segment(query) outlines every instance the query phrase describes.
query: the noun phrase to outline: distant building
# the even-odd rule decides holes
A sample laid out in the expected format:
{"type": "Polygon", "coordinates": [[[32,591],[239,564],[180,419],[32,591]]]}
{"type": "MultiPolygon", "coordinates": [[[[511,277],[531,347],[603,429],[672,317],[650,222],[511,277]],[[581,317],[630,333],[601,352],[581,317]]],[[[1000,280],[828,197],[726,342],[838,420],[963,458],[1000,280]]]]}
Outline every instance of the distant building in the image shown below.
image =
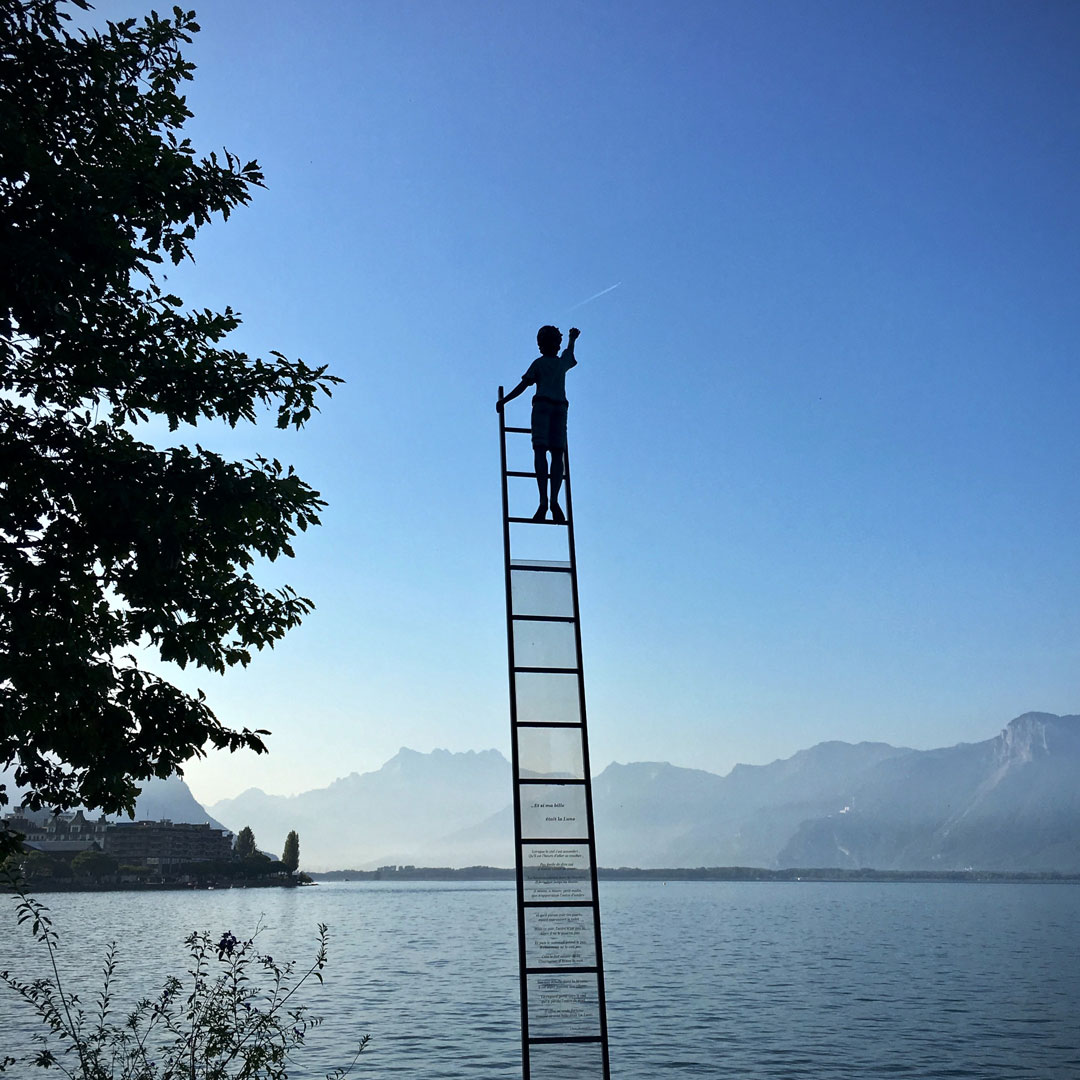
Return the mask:
{"type": "Polygon", "coordinates": [[[104,851],[118,860],[119,864],[167,867],[188,863],[231,859],[232,845],[229,834],[221,830],[211,828],[209,823],[195,824],[175,823],[166,820],[157,822],[144,821],[115,823],[108,826],[104,839],[104,851]]]}
{"type": "Polygon", "coordinates": [[[13,831],[20,833],[27,840],[35,839],[39,830],[43,835],[44,829],[37,822],[25,816],[20,811],[3,816],[3,824],[13,831]]]}
{"type": "Polygon", "coordinates": [[[174,823],[170,821],[109,822],[103,815],[95,820],[87,819],[81,811],[58,814],[25,811],[7,815],[4,819],[6,826],[23,835],[26,848],[71,858],[77,852],[88,850],[102,850],[117,859],[120,864],[164,868],[186,863],[232,859],[232,842],[229,834],[206,823],[198,824],[174,823]]]}
{"type": "Polygon", "coordinates": [[[39,840],[37,841],[26,841],[23,846],[30,850],[35,850],[47,854],[60,856],[69,862],[77,854],[83,851],[100,850],[98,844],[92,840],[39,840]]]}
{"type": "Polygon", "coordinates": [[[9,828],[22,834],[27,842],[41,850],[50,850],[40,846],[44,844],[52,845],[52,850],[64,850],[56,845],[80,844],[84,846],[73,850],[86,850],[96,845],[102,848],[104,836],[109,824],[104,815],[95,820],[88,820],[81,810],[58,814],[20,811],[9,815],[4,819],[9,828]]]}

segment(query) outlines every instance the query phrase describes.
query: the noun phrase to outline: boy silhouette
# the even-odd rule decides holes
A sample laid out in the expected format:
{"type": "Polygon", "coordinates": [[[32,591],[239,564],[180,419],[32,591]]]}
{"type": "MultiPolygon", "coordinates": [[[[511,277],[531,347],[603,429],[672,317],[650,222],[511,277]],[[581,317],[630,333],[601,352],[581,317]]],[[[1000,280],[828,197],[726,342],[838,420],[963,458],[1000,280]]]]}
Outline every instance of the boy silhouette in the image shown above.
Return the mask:
{"type": "Polygon", "coordinates": [[[578,328],[570,328],[568,346],[559,354],[563,334],[556,326],[542,326],[536,335],[541,356],[534,360],[516,387],[497,401],[497,411],[502,412],[504,404],[522,394],[528,386],[535,385],[536,392],[532,401],[531,432],[536,477],[539,494],[539,506],[533,517],[533,521],[544,522],[549,508],[548,488],[550,479],[550,506],[553,523],[565,522],[565,516],[557,500],[563,479],[566,442],[566,425],[568,404],[565,392],[565,373],[577,363],[574,353],[574,345],[581,332],[578,328]],[[552,455],[549,470],[547,454],[552,455]]]}

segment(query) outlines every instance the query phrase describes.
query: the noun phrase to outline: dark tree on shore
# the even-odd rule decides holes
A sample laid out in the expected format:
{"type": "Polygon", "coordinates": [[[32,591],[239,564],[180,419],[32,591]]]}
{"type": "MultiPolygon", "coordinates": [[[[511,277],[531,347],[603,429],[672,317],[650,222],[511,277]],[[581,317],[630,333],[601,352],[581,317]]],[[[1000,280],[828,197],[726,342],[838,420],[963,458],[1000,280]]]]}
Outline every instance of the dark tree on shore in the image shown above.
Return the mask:
{"type": "MultiPolygon", "coordinates": [[[[271,411],[279,428],[302,427],[338,378],[275,352],[258,359],[223,344],[240,322],[235,311],[186,310],[161,271],[186,259],[198,228],[246,203],[264,178],[255,160],[244,163],[228,152],[199,157],[180,129],[191,115],[177,89],[194,71],[179,50],[198,29],[192,12],[110,23],[104,32],[70,34],[64,7],[89,8],[85,0],[0,0],[0,769],[11,766],[31,808],[81,806],[131,813],[142,779],[168,776],[207,747],[264,751],[263,730],[230,730],[215,717],[201,691],[189,694],[135,661],[150,646],[162,660],[219,673],[278,641],[313,605],[290,588],[263,590],[250,573],[256,557],[292,556],[293,535],[319,522],[320,494],[276,460],[230,461],[195,444],[153,445],[139,438],[141,423],[154,420],[157,432],[217,419],[233,426],[271,411]]],[[[0,854],[14,847],[14,834],[0,832],[0,854]]],[[[0,785],[0,807],[10,798],[0,785]]]]}
{"type": "Polygon", "coordinates": [[[281,861],[290,874],[294,874],[297,870],[299,865],[299,839],[298,834],[294,829],[288,833],[285,843],[281,861]]]}
{"type": "Polygon", "coordinates": [[[237,857],[244,858],[257,854],[256,842],[253,831],[249,826],[244,826],[237,835],[234,846],[234,851],[237,857]]]}
{"type": "Polygon", "coordinates": [[[98,879],[116,874],[119,865],[115,858],[103,852],[92,850],[86,850],[75,855],[71,864],[71,870],[77,876],[86,876],[98,879]]]}

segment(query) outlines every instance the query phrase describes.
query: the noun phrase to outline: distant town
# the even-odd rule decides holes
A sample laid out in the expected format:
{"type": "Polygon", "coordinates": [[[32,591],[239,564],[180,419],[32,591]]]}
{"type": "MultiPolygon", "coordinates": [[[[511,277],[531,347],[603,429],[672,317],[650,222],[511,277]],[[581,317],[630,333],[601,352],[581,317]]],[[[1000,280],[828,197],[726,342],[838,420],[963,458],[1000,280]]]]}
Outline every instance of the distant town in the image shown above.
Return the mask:
{"type": "Polygon", "coordinates": [[[53,889],[89,889],[190,888],[292,886],[311,882],[307,875],[298,874],[299,839],[295,831],[287,834],[281,859],[258,850],[251,828],[244,828],[236,835],[207,823],[182,823],[169,820],[112,821],[103,816],[88,818],[81,810],[58,814],[23,810],[3,817],[4,825],[22,836],[22,850],[7,859],[1,868],[38,891],[53,889]]]}

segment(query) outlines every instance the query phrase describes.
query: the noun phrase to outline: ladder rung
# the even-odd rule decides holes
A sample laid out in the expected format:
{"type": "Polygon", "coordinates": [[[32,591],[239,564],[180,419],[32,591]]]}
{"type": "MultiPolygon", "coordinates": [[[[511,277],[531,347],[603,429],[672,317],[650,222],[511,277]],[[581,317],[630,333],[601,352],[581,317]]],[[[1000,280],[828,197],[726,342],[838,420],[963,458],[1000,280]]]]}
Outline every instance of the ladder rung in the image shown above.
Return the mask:
{"type": "Polygon", "coordinates": [[[594,974],[598,973],[598,968],[595,964],[591,966],[542,967],[526,967],[526,974],[536,974],[585,973],[594,974]]]}
{"type": "Polygon", "coordinates": [[[520,785],[527,784],[554,785],[570,785],[581,786],[587,782],[584,778],[576,779],[570,778],[519,777],[515,782],[520,785]]]}
{"type": "Polygon", "coordinates": [[[516,723],[516,727],[555,728],[581,728],[584,726],[579,722],[536,721],[520,721],[516,723]]]}
{"type": "Polygon", "coordinates": [[[569,563],[562,565],[555,565],[539,563],[525,563],[512,561],[510,567],[511,571],[518,570],[538,572],[546,572],[571,573],[571,567],[569,563]]]}
{"type": "Polygon", "coordinates": [[[545,667],[526,666],[515,666],[512,670],[516,673],[562,674],[580,674],[580,668],[545,667]]]}
{"type": "Polygon", "coordinates": [[[529,908],[558,907],[595,907],[595,900],[589,900],[587,901],[524,901],[523,906],[529,908]]]}
{"type": "Polygon", "coordinates": [[[558,522],[550,520],[539,520],[529,517],[510,516],[507,520],[511,523],[521,523],[545,525],[553,525],[564,526],[568,523],[566,520],[558,522]]]}
{"type": "Polygon", "coordinates": [[[581,837],[577,838],[573,837],[521,837],[520,844],[543,845],[556,845],[589,844],[590,840],[589,837],[581,837]]]}
{"type": "Polygon", "coordinates": [[[512,470],[508,470],[505,475],[509,477],[531,478],[535,479],[537,475],[535,472],[531,472],[512,470]]]}
{"type": "Polygon", "coordinates": [[[514,614],[510,617],[517,621],[546,622],[567,623],[572,623],[576,621],[575,617],[571,616],[552,616],[538,615],[514,614]]]}
{"type": "Polygon", "coordinates": [[[558,1044],[581,1043],[598,1043],[602,1041],[603,1035],[580,1035],[578,1036],[547,1036],[529,1037],[527,1041],[529,1045],[558,1044]]]}
{"type": "Polygon", "coordinates": [[[512,427],[508,426],[504,428],[505,432],[512,433],[520,433],[531,434],[531,428],[523,427],[512,427]]]}

